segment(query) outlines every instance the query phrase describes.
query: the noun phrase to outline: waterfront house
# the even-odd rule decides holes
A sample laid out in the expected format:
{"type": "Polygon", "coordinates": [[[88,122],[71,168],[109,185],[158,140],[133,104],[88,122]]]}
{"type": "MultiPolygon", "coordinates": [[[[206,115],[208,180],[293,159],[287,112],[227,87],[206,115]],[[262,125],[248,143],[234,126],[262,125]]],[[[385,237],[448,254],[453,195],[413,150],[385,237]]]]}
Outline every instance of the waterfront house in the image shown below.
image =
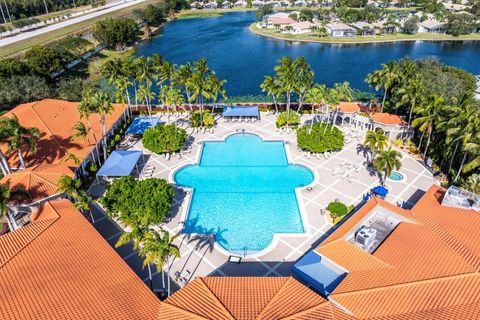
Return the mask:
{"type": "Polygon", "coordinates": [[[190,4],[190,8],[195,9],[201,9],[203,7],[203,3],[199,2],[194,2],[190,4]]]}
{"type": "Polygon", "coordinates": [[[435,33],[442,34],[447,32],[447,30],[445,26],[445,23],[440,22],[436,20],[426,20],[419,23],[419,28],[418,32],[425,33],[435,33]]]}
{"type": "Polygon", "coordinates": [[[247,6],[247,2],[245,1],[238,1],[234,3],[233,2],[233,7],[238,8],[242,7],[242,8],[247,6]]]}
{"type": "Polygon", "coordinates": [[[304,34],[310,32],[311,32],[312,28],[315,27],[315,24],[311,22],[307,21],[304,21],[300,22],[296,22],[289,25],[286,27],[289,27],[290,31],[287,33],[296,34],[304,34]]]}
{"type": "Polygon", "coordinates": [[[357,33],[355,29],[343,23],[329,23],[325,26],[327,30],[327,31],[331,37],[355,37],[357,33]]]}
{"type": "Polygon", "coordinates": [[[233,3],[228,1],[226,1],[222,3],[222,8],[225,9],[229,9],[233,7],[233,3]]]}
{"type": "Polygon", "coordinates": [[[216,9],[218,6],[216,2],[209,2],[203,5],[203,9],[216,9]]]}
{"type": "Polygon", "coordinates": [[[264,1],[256,0],[252,2],[252,6],[255,7],[261,7],[265,6],[265,2],[264,1]]]}
{"type": "Polygon", "coordinates": [[[394,114],[384,113],[371,113],[370,116],[372,123],[371,130],[382,129],[385,133],[385,134],[390,140],[395,139],[400,139],[411,138],[414,132],[413,128],[408,126],[406,122],[403,118],[399,116],[394,114]]]}
{"type": "Polygon", "coordinates": [[[364,36],[373,36],[376,34],[376,30],[374,26],[368,23],[363,21],[359,21],[359,22],[352,23],[351,26],[356,29],[357,33],[358,34],[364,36]]]}
{"type": "Polygon", "coordinates": [[[299,1],[295,1],[294,4],[295,7],[302,7],[307,6],[307,3],[306,2],[302,0],[297,0],[299,1]]]}
{"type": "Polygon", "coordinates": [[[450,12],[459,12],[464,11],[470,7],[467,6],[462,4],[456,3],[442,3],[445,9],[450,12]]]}
{"type": "Polygon", "coordinates": [[[397,32],[397,26],[387,23],[387,21],[385,20],[380,20],[382,21],[378,21],[371,24],[377,31],[378,29],[378,33],[383,34],[393,34],[397,32]]]}

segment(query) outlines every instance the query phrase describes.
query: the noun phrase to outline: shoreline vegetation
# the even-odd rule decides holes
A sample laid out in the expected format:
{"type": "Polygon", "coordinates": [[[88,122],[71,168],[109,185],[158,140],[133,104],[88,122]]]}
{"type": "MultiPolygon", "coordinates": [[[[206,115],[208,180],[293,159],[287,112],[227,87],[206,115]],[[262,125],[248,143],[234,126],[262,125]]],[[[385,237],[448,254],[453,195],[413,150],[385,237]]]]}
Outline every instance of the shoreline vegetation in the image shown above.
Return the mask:
{"type": "Polygon", "coordinates": [[[257,27],[257,22],[254,22],[249,26],[249,30],[254,33],[265,37],[288,41],[307,42],[313,42],[329,44],[362,44],[385,43],[405,42],[416,41],[433,41],[437,42],[448,41],[480,41],[480,34],[474,34],[455,36],[447,34],[437,34],[417,33],[412,35],[399,33],[391,35],[375,36],[359,36],[348,38],[340,38],[322,37],[318,36],[313,33],[307,34],[300,34],[296,35],[279,33],[277,29],[264,29],[257,27]]]}

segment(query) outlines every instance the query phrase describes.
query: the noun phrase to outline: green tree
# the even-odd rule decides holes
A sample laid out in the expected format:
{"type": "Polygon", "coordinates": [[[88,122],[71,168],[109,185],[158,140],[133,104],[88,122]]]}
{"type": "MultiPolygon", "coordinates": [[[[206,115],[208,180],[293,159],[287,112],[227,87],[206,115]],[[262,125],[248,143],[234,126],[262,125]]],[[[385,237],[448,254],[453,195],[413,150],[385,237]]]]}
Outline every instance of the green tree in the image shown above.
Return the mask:
{"type": "Polygon", "coordinates": [[[99,42],[107,45],[111,47],[114,47],[118,50],[123,50],[127,45],[135,40],[139,32],[137,23],[133,19],[122,17],[117,17],[115,18],[106,18],[97,22],[96,23],[93,29],[93,35],[95,39],[99,42]]]}
{"type": "Polygon", "coordinates": [[[11,194],[10,189],[8,185],[6,186],[0,185],[0,227],[3,227],[3,224],[1,223],[8,212],[8,203],[11,194]]]}
{"type": "Polygon", "coordinates": [[[287,99],[287,113],[290,114],[291,98],[292,94],[295,92],[297,85],[297,72],[295,64],[293,60],[289,57],[282,57],[274,68],[275,73],[275,80],[279,89],[281,93],[285,94],[287,99]]]}
{"type": "Polygon", "coordinates": [[[375,130],[369,130],[366,134],[364,145],[369,147],[371,154],[371,161],[373,164],[377,151],[379,150],[383,150],[387,147],[388,143],[388,138],[384,133],[382,129],[379,129],[375,130]]]}
{"type": "Polygon", "coordinates": [[[421,81],[418,77],[414,77],[409,79],[407,85],[404,87],[399,88],[398,93],[401,97],[399,101],[397,102],[396,107],[398,108],[402,106],[407,105],[409,110],[408,122],[408,126],[410,126],[413,111],[415,110],[417,105],[421,100],[423,96],[423,87],[421,81]]]}
{"type": "Polygon", "coordinates": [[[385,173],[381,180],[383,185],[384,185],[387,177],[390,176],[393,170],[400,170],[401,166],[401,159],[402,157],[400,152],[394,150],[389,147],[389,149],[379,152],[374,161],[374,166],[378,172],[385,172],[385,173]]]}
{"type": "Polygon", "coordinates": [[[25,59],[28,66],[30,70],[31,70],[39,75],[49,78],[51,74],[62,69],[65,63],[70,59],[61,55],[58,51],[51,47],[38,45],[31,48],[25,55],[25,59]]]}
{"type": "Polygon", "coordinates": [[[174,188],[163,179],[155,179],[151,178],[142,180],[138,180],[130,176],[117,179],[107,186],[107,190],[102,198],[100,198],[100,202],[110,216],[115,218],[130,226],[137,225],[147,226],[161,223],[170,210],[172,201],[175,194],[174,188]]]}
{"type": "Polygon", "coordinates": [[[181,65],[177,70],[174,76],[174,80],[178,85],[183,86],[187,99],[187,100],[191,108],[191,94],[189,86],[188,88],[188,83],[193,73],[192,67],[189,62],[188,64],[181,65]]]}
{"type": "Polygon", "coordinates": [[[368,74],[366,81],[369,85],[374,86],[375,90],[379,91],[382,87],[384,91],[382,102],[382,107],[381,111],[382,113],[387,95],[393,84],[399,76],[397,67],[395,63],[391,62],[386,64],[382,64],[382,69],[376,71],[368,74]]]}
{"type": "Polygon", "coordinates": [[[280,89],[277,82],[273,77],[269,76],[265,76],[263,83],[260,86],[262,92],[266,92],[268,97],[268,95],[272,96],[275,108],[275,114],[278,114],[278,108],[277,99],[279,96],[280,89]]]}
{"type": "Polygon", "coordinates": [[[312,71],[310,66],[304,57],[298,57],[294,63],[297,74],[296,79],[295,91],[298,97],[298,107],[297,112],[300,112],[306,95],[313,85],[314,76],[314,72],[312,71]]]}
{"type": "Polygon", "coordinates": [[[3,78],[3,81],[0,81],[0,105],[4,108],[10,108],[23,103],[41,100],[47,98],[51,97],[51,90],[44,77],[34,76],[15,76],[15,75],[9,78],[3,78]]]}
{"type": "Polygon", "coordinates": [[[81,188],[80,190],[82,184],[80,179],[76,179],[70,176],[66,175],[62,175],[59,179],[57,184],[58,188],[57,187],[57,192],[64,193],[70,198],[77,198],[81,192],[81,188]]]}
{"type": "Polygon", "coordinates": [[[413,120],[412,124],[416,127],[422,132],[426,132],[428,136],[426,145],[423,157],[426,158],[431,139],[432,134],[435,129],[436,122],[441,122],[441,114],[442,110],[445,106],[444,99],[443,97],[435,96],[430,96],[425,99],[418,107],[416,111],[420,116],[413,120]]]}
{"type": "Polygon", "coordinates": [[[181,128],[177,127],[173,124],[168,125],[156,126],[152,128],[148,128],[144,133],[142,140],[143,146],[147,149],[158,154],[167,153],[177,152],[181,150],[185,143],[187,138],[187,134],[185,130],[181,128]]]}
{"type": "Polygon", "coordinates": [[[17,151],[21,168],[26,168],[26,164],[24,160],[23,153],[23,149],[28,151],[34,154],[37,152],[37,140],[40,136],[40,130],[37,128],[32,127],[32,128],[23,127],[20,123],[16,115],[11,116],[13,117],[7,119],[7,125],[8,129],[11,134],[7,140],[8,144],[8,148],[10,152],[17,151]]]}

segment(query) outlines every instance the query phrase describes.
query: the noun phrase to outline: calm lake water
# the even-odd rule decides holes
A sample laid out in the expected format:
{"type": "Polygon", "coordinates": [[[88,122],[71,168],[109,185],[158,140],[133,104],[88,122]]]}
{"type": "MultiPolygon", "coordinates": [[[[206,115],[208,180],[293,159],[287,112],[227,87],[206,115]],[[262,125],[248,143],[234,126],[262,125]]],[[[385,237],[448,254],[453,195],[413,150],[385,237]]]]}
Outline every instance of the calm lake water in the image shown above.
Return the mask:
{"type": "Polygon", "coordinates": [[[353,87],[363,90],[370,90],[364,81],[367,74],[376,69],[384,62],[405,57],[416,58],[435,58],[447,64],[463,68],[475,74],[480,74],[480,42],[414,42],[379,44],[337,45],[314,43],[303,43],[272,39],[257,35],[248,30],[249,25],[255,20],[255,12],[238,12],[226,14],[222,16],[197,19],[178,20],[167,25],[163,34],[141,45],[137,51],[138,55],[150,55],[156,52],[177,65],[204,57],[208,60],[209,65],[222,78],[227,79],[226,89],[229,96],[260,94],[259,84],[263,81],[264,76],[273,73],[273,68],[279,58],[286,55],[293,57],[305,56],[315,72],[317,82],[330,85],[336,82],[349,81],[353,87]]]}

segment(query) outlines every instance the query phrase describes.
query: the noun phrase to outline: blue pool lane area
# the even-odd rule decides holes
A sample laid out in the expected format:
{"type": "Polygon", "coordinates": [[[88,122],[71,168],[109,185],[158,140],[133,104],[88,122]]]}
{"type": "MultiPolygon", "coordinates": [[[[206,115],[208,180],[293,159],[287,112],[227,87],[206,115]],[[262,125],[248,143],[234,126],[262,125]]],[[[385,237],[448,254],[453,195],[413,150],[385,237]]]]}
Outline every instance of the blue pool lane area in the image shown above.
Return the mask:
{"type": "Polygon", "coordinates": [[[254,134],[236,134],[230,136],[224,141],[204,143],[199,164],[186,166],[175,173],[174,179],[177,184],[194,189],[184,230],[185,233],[215,234],[216,241],[228,251],[240,253],[253,253],[266,248],[271,242],[275,233],[303,233],[304,229],[294,188],[304,187],[314,181],[313,173],[304,166],[288,164],[284,143],[277,141],[264,141],[254,134]]]}

